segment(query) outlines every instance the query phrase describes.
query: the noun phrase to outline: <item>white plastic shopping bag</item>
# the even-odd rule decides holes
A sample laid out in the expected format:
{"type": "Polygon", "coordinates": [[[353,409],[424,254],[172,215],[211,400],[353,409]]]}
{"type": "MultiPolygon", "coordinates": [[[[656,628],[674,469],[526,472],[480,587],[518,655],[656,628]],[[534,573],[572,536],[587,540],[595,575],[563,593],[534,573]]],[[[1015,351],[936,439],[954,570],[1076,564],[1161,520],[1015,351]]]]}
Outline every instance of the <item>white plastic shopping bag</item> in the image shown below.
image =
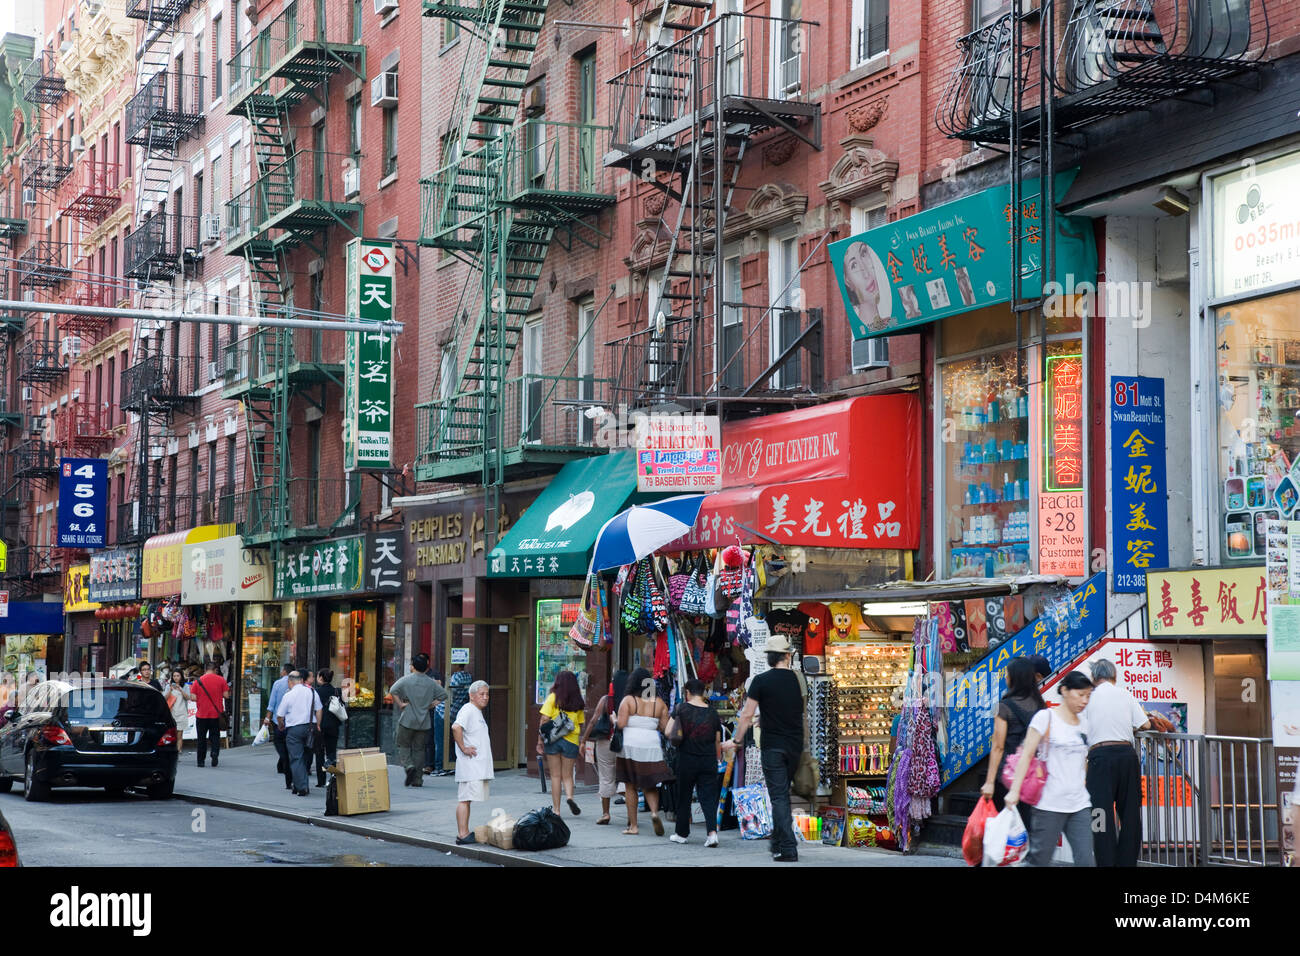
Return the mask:
{"type": "Polygon", "coordinates": [[[270,736],[268,727],[263,724],[252,742],[253,747],[262,744],[263,744],[269,740],[270,736]]]}
{"type": "Polygon", "coordinates": [[[1003,809],[998,815],[986,824],[983,844],[984,852],[983,863],[985,867],[1021,866],[1028,847],[1027,832],[1016,809],[1009,807],[1003,809]]]}

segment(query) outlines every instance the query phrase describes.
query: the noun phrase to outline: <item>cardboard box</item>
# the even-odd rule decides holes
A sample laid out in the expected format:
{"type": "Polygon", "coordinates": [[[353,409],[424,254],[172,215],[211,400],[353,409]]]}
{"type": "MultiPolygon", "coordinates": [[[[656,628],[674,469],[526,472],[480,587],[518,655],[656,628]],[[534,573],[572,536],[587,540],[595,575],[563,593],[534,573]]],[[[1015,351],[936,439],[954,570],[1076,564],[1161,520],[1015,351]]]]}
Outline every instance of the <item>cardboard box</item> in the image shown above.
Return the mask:
{"type": "Polygon", "coordinates": [[[386,755],[378,747],[338,751],[338,799],[340,816],[386,811],[390,810],[390,797],[386,755]]]}

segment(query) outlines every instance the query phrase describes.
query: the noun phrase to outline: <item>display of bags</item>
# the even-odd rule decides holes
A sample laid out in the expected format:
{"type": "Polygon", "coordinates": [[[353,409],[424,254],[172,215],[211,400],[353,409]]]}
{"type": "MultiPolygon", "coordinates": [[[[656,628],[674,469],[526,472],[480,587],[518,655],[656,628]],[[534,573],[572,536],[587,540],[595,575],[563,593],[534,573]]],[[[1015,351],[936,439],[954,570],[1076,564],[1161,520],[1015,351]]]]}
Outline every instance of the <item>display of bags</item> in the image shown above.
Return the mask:
{"type": "Polygon", "coordinates": [[[580,604],[579,611],[569,632],[568,638],[584,650],[590,650],[594,643],[599,640],[598,625],[598,610],[591,600],[594,575],[588,576],[580,604]]]}
{"type": "Polygon", "coordinates": [[[644,633],[642,622],[644,603],[644,593],[640,586],[639,574],[640,564],[630,567],[627,575],[624,579],[620,619],[624,629],[633,634],[644,633]]]}
{"type": "Polygon", "coordinates": [[[709,566],[705,557],[702,553],[688,575],[687,580],[679,605],[679,610],[684,614],[697,616],[707,614],[708,598],[707,587],[709,576],[709,566]]]}
{"type": "Polygon", "coordinates": [[[772,812],[768,793],[765,784],[758,784],[734,789],[732,793],[733,806],[742,832],[742,839],[751,840],[762,839],[771,836],[773,829],[772,812]]]}
{"type": "Polygon", "coordinates": [[[1028,838],[1026,830],[1018,813],[1014,808],[1008,807],[986,822],[983,837],[983,864],[987,867],[1016,866],[1021,864],[1028,848],[1028,838]]]}

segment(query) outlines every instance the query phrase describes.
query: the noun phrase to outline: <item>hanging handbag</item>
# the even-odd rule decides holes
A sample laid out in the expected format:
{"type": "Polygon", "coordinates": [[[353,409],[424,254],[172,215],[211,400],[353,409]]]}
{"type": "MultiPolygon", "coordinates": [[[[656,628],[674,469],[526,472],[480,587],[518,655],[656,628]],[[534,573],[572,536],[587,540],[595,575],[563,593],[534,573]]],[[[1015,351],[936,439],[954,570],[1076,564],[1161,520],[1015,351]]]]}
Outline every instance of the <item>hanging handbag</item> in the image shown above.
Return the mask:
{"type": "Polygon", "coordinates": [[[718,576],[718,586],[721,593],[726,596],[732,598],[737,597],[741,592],[743,585],[743,573],[745,566],[745,554],[739,546],[734,545],[723,549],[719,557],[721,566],[718,576]]]}
{"type": "Polygon", "coordinates": [[[602,698],[598,705],[601,714],[595,719],[588,732],[588,738],[595,740],[609,740],[614,730],[614,725],[608,710],[610,700],[607,696],[602,698]]]}
{"type": "Polygon", "coordinates": [[[644,598],[640,586],[640,581],[636,578],[638,567],[633,567],[624,581],[620,619],[625,630],[632,634],[643,633],[642,624],[642,618],[644,598]]]}
{"type": "Polygon", "coordinates": [[[343,702],[340,695],[336,694],[331,696],[328,706],[329,713],[337,719],[341,723],[345,723],[348,719],[348,714],[346,706],[343,702]]]}
{"type": "Polygon", "coordinates": [[[684,614],[695,616],[707,614],[708,597],[706,588],[708,581],[708,568],[707,559],[701,554],[689,574],[679,605],[680,611],[684,614]]]}
{"type": "Polygon", "coordinates": [[[666,631],[669,623],[669,617],[667,603],[663,590],[658,585],[651,565],[647,565],[646,574],[648,592],[647,605],[649,610],[648,621],[651,625],[651,630],[656,633],[666,631]]]}
{"type": "Polygon", "coordinates": [[[591,583],[593,575],[589,575],[585,586],[578,613],[567,637],[583,650],[590,650],[597,635],[597,615],[590,605],[591,583]]]}

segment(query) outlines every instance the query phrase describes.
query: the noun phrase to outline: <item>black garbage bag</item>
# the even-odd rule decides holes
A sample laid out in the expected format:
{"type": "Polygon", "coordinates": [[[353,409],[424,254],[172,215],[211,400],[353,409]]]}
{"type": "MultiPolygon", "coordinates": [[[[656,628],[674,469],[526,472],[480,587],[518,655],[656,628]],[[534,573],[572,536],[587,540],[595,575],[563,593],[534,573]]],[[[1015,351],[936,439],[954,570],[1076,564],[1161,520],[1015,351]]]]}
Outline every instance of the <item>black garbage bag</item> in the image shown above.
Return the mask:
{"type": "Polygon", "coordinates": [[[517,820],[513,835],[513,848],[521,850],[544,850],[560,848],[566,846],[570,838],[570,830],[562,819],[550,806],[530,811],[517,820]]]}
{"type": "Polygon", "coordinates": [[[336,775],[332,774],[331,775],[326,788],[326,793],[325,816],[332,816],[339,815],[338,798],[338,780],[336,775]]]}

